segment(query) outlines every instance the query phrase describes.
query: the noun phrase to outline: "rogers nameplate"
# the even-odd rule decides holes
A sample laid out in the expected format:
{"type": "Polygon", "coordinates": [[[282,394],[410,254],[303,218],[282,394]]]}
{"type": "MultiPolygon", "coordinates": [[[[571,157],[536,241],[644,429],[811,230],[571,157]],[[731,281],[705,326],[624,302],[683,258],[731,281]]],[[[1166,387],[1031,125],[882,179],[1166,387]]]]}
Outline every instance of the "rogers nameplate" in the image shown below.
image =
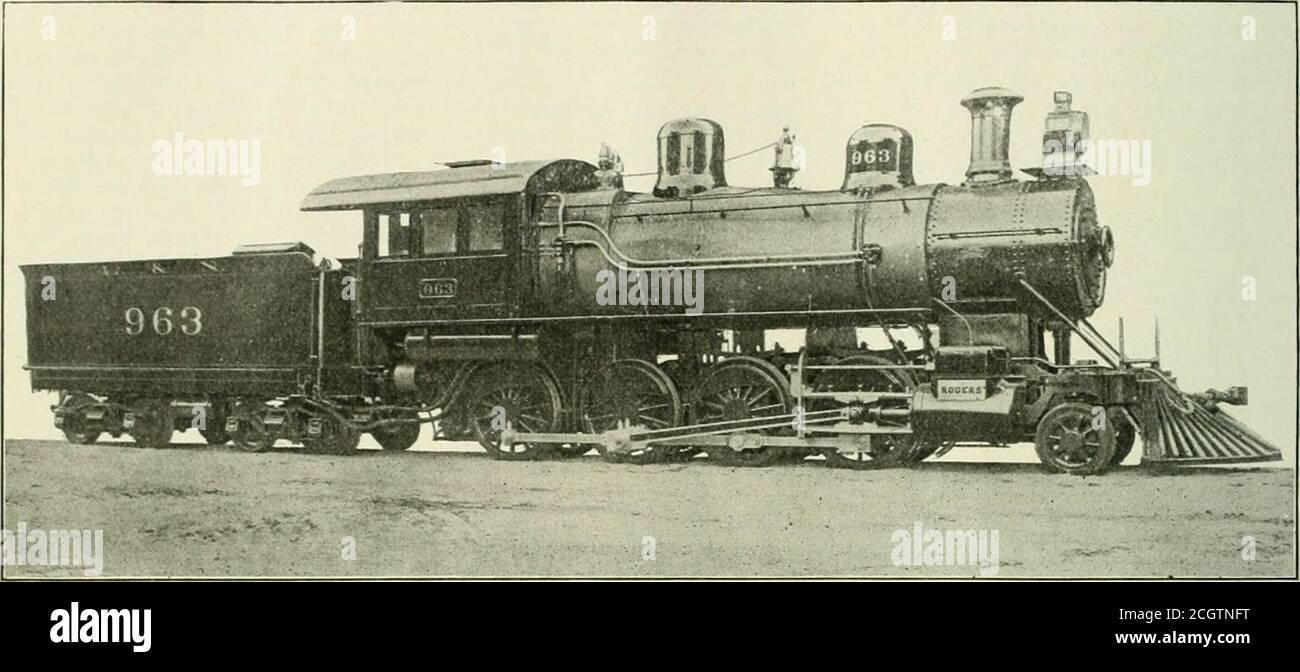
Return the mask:
{"type": "Polygon", "coordinates": [[[986,398],[986,380],[941,380],[937,382],[937,399],[947,401],[979,401],[986,398]]]}

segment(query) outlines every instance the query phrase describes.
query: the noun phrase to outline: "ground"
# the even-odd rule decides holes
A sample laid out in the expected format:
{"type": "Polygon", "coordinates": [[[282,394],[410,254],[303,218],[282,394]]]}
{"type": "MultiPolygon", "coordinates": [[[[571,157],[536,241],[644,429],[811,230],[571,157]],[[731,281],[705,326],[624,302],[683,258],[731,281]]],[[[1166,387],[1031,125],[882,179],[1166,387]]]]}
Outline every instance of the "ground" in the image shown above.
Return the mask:
{"type": "MultiPolygon", "coordinates": [[[[53,441],[5,441],[4,529],[103,529],[105,576],[710,576],[977,576],[979,566],[908,564],[914,530],[972,530],[997,533],[997,577],[1295,577],[1295,472],[1290,468],[1196,469],[1167,474],[1130,466],[1096,478],[1046,474],[1036,464],[963,461],[960,450],[914,469],[862,472],[825,469],[818,461],[763,469],[730,469],[698,460],[689,464],[644,466],[606,464],[593,454],[576,460],[527,463],[498,462],[462,443],[436,452],[382,453],[374,450],[340,458],[285,451],[255,454],[188,444],[157,451],[122,443],[81,447],[53,441]]],[[[79,569],[22,566],[5,568],[5,577],[80,575],[79,569]]]]}

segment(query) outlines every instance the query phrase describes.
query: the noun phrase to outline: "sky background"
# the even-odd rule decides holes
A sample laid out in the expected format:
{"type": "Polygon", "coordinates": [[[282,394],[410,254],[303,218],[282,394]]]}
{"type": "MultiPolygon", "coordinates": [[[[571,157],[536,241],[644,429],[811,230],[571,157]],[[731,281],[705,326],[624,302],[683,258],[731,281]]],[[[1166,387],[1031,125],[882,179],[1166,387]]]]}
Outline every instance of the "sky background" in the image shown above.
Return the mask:
{"type": "MultiPolygon", "coordinates": [[[[54,438],[49,395],[32,394],[27,376],[21,263],[225,255],[239,243],[302,240],[326,256],[354,256],[361,226],[355,213],[299,213],[302,196],[335,176],[436,168],[439,161],[489,157],[500,146],[506,160],[570,157],[594,161],[602,140],[621,152],[629,173],[655,170],[655,130],[675,116],[706,116],[723,124],[731,156],[770,143],[788,123],[809,161],[794,183],[810,189],[840,186],[844,143],[856,127],[876,121],[902,125],[914,135],[916,181],[960,183],[969,157],[969,116],[958,100],[977,86],[1006,86],[1026,96],[1013,115],[1011,157],[1016,168],[1037,165],[1044,116],[1058,88],[1074,93],[1075,108],[1090,113],[1093,138],[1150,141],[1152,180],[1141,188],[1125,176],[1092,177],[1101,222],[1113,229],[1118,246],[1105,304],[1092,321],[1113,339],[1117,318],[1125,316],[1130,354],[1149,355],[1153,317],[1160,317],[1163,361],[1187,390],[1248,384],[1251,404],[1232,412],[1294,457],[1296,396],[1295,17],[1291,6],[1174,4],[1008,5],[918,3],[883,5],[275,5],[6,6],[4,105],[4,437],[54,438]],[[180,131],[188,138],[261,141],[261,182],[243,187],[237,177],[162,177],[152,174],[153,144],[180,131]],[[1242,300],[1243,276],[1254,277],[1256,300],[1242,300]],[[1243,39],[1243,21],[1254,26],[1254,40],[1243,39]]],[[[769,185],[770,154],[762,153],[727,164],[728,180],[733,185],[769,185]]],[[[654,179],[628,179],[629,189],[649,190],[654,179]]]]}

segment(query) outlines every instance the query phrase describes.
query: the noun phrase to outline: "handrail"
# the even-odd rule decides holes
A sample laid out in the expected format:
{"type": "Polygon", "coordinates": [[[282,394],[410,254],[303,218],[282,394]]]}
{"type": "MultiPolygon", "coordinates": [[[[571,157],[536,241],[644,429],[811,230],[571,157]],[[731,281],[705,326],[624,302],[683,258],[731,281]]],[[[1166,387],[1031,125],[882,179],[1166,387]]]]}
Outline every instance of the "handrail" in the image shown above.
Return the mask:
{"type": "MultiPolygon", "coordinates": [[[[545,199],[558,198],[559,202],[557,213],[557,222],[559,229],[559,236],[563,237],[565,233],[564,229],[565,223],[564,217],[565,203],[565,195],[561,192],[546,192],[540,195],[545,199]]],[[[538,223],[541,224],[540,220],[538,223]]]]}
{"type": "Polygon", "coordinates": [[[1117,348],[1113,345],[1085,318],[1081,318],[1080,323],[1088,328],[1092,335],[1108,348],[1111,353],[1118,361],[1123,362],[1125,361],[1122,351],[1117,348]]]}
{"type": "MultiPolygon", "coordinates": [[[[648,268],[680,266],[715,268],[746,264],[775,265],[796,262],[805,265],[827,265],[855,263],[863,257],[861,251],[853,251],[823,254],[777,255],[697,258],[693,259],[680,258],[676,259],[646,260],[633,258],[621,251],[603,228],[591,222],[582,220],[574,220],[564,223],[570,226],[581,226],[597,231],[608,246],[608,250],[597,241],[587,240],[568,241],[568,244],[597,246],[610,262],[626,270],[637,270],[626,267],[624,263],[634,267],[640,266],[648,268]],[[610,252],[619,257],[621,262],[610,256],[610,252]]],[[[556,226],[554,222],[538,222],[537,226],[556,226]]]]}
{"type": "Polygon", "coordinates": [[[1106,352],[1084,332],[1069,318],[1060,311],[1025,279],[1021,276],[1017,282],[1044,306],[1057,316],[1068,328],[1078,336],[1113,368],[1118,370],[1124,368],[1122,363],[1114,360],[1112,356],[1106,352]]]}
{"type": "Polygon", "coordinates": [[[973,346],[974,344],[973,333],[973,328],[969,321],[962,315],[945,302],[937,297],[931,297],[933,301],[950,312],[964,323],[968,332],[968,345],[973,346]]]}

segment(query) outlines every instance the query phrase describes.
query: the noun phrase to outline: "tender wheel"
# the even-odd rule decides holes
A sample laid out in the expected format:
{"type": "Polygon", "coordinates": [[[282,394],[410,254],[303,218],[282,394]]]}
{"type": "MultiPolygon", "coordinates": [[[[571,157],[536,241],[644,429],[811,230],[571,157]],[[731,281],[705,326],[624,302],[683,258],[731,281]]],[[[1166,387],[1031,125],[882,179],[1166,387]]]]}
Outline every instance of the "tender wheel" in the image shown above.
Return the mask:
{"type": "MultiPolygon", "coordinates": [[[[783,415],[789,413],[792,403],[784,375],[774,366],[762,360],[749,357],[736,357],[722,362],[706,372],[695,391],[694,416],[692,423],[697,424],[783,415]]],[[[734,449],[728,446],[709,446],[706,450],[710,460],[728,466],[766,466],[778,460],[783,454],[779,448],[734,449]]]]}
{"type": "MultiPolygon", "coordinates": [[[[823,451],[828,467],[862,470],[906,466],[918,463],[939,449],[937,444],[919,442],[910,435],[877,434],[872,436],[868,447],[861,451],[845,452],[829,449],[823,451]]],[[[830,369],[820,373],[812,382],[813,391],[913,392],[919,383],[907,369],[886,370],[882,369],[830,369]]],[[[875,355],[858,355],[838,361],[837,365],[883,366],[897,363],[875,355]]],[[[835,407],[834,402],[813,404],[813,410],[835,407]]],[[[906,405],[905,401],[881,401],[882,406],[906,405]]]]}
{"type": "Polygon", "coordinates": [[[1110,466],[1118,467],[1131,452],[1135,442],[1136,434],[1136,429],[1130,421],[1121,413],[1116,412],[1109,415],[1110,421],[1115,426],[1116,442],[1115,452],[1110,462],[1110,466]]]}
{"type": "Polygon", "coordinates": [[[349,425],[330,415],[320,415],[307,418],[308,426],[319,424],[319,433],[314,435],[308,433],[308,428],[304,427],[301,441],[304,448],[311,452],[340,455],[350,453],[356,450],[360,441],[361,433],[353,429],[349,425]]]}
{"type": "Polygon", "coordinates": [[[174,420],[170,403],[164,400],[145,400],[132,405],[131,410],[133,421],[128,431],[135,443],[141,447],[156,448],[169,448],[174,429],[174,420]]]}
{"type": "Polygon", "coordinates": [[[222,428],[210,428],[198,431],[208,445],[215,446],[223,445],[231,441],[232,436],[222,428]]]}
{"type": "Polygon", "coordinates": [[[263,413],[264,409],[262,403],[252,402],[246,402],[239,405],[230,416],[234,420],[232,429],[230,423],[223,424],[222,430],[228,432],[235,446],[246,452],[263,452],[271,449],[275,445],[276,437],[265,425],[263,413]]]}
{"type": "Polygon", "coordinates": [[[64,436],[70,443],[82,445],[91,445],[97,442],[103,431],[89,427],[85,415],[88,408],[98,402],[88,394],[80,393],[74,393],[65,398],[58,411],[64,436]]]}
{"type": "Polygon", "coordinates": [[[398,452],[407,450],[415,444],[419,437],[420,432],[419,415],[413,411],[393,412],[385,415],[383,419],[397,419],[412,420],[417,422],[381,426],[373,430],[371,434],[385,451],[391,451],[398,452]]]}
{"type": "Polygon", "coordinates": [[[554,454],[553,447],[543,444],[516,443],[505,446],[501,440],[502,430],[508,427],[527,432],[549,432],[558,429],[561,409],[561,398],[558,386],[544,369],[533,366],[501,366],[476,374],[469,384],[476,388],[469,405],[473,428],[477,439],[493,458],[505,460],[520,460],[543,459],[554,454]]]}
{"type": "Polygon", "coordinates": [[[1094,407],[1086,403],[1070,402],[1053,408],[1041,419],[1036,433],[1035,444],[1040,461],[1048,468],[1059,472],[1084,475],[1101,473],[1109,467],[1116,450],[1116,424],[1106,420],[1095,422],[1094,407]]]}
{"type": "MultiPolygon", "coordinates": [[[[604,369],[600,378],[595,384],[590,405],[584,418],[587,430],[592,433],[602,433],[620,426],[639,426],[653,430],[680,426],[682,418],[682,403],[676,386],[670,377],[656,365],[644,360],[628,359],[616,361],[604,369]]],[[[629,453],[608,452],[604,444],[596,444],[597,449],[608,462],[644,464],[664,460],[680,451],[676,448],[658,448],[651,446],[629,453]]]]}

